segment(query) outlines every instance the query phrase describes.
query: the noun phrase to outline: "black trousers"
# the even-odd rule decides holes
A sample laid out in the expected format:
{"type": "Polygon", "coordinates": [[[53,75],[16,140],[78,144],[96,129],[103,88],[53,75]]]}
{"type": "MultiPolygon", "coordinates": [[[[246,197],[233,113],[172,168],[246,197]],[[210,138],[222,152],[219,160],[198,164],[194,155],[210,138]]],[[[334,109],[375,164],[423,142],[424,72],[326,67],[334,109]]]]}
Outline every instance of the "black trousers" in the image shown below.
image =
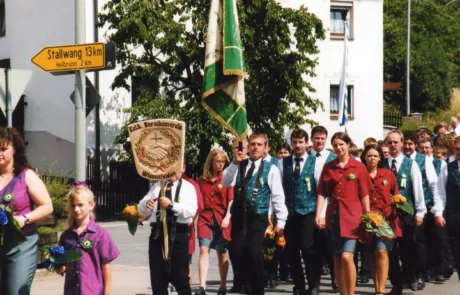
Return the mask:
{"type": "Polygon", "coordinates": [[[295,290],[305,290],[305,278],[304,271],[302,267],[302,258],[304,262],[307,280],[310,289],[319,287],[321,276],[321,251],[318,246],[321,233],[315,226],[315,211],[306,215],[301,215],[296,213],[288,217],[286,228],[286,243],[289,244],[289,257],[291,273],[295,290]]]}
{"type": "Polygon", "coordinates": [[[457,270],[458,275],[460,280],[460,225],[460,220],[456,219],[450,219],[446,218],[446,223],[448,234],[450,244],[452,252],[454,259],[454,265],[457,270]]]}
{"type": "MultiPolygon", "coordinates": [[[[170,271],[168,271],[168,266],[164,259],[162,250],[164,241],[163,236],[163,229],[160,230],[160,234],[157,239],[153,239],[154,232],[152,231],[149,241],[149,257],[150,277],[153,294],[158,295],[168,295],[168,284],[171,283],[177,291],[179,295],[191,295],[191,289],[189,281],[188,246],[188,226],[185,224],[177,224],[177,230],[174,242],[172,245],[172,250],[170,266],[170,271]]],[[[171,252],[171,244],[169,249],[171,252]]]]}
{"type": "Polygon", "coordinates": [[[405,282],[410,282],[416,278],[418,274],[426,272],[426,251],[424,230],[425,226],[425,218],[422,225],[417,227],[412,223],[401,223],[403,237],[396,239],[392,250],[389,254],[390,264],[390,280],[394,288],[402,289],[405,282]]]}
{"type": "Polygon", "coordinates": [[[233,258],[233,262],[240,273],[239,279],[244,282],[245,289],[247,295],[260,295],[264,294],[265,279],[264,276],[264,261],[262,252],[264,240],[264,234],[268,224],[268,214],[251,214],[247,219],[248,224],[248,228],[246,236],[240,229],[232,228],[232,239],[231,246],[233,258]]]}
{"type": "Polygon", "coordinates": [[[430,212],[425,215],[426,222],[425,229],[426,242],[427,250],[427,257],[426,261],[428,269],[439,275],[443,275],[446,271],[447,265],[447,233],[445,227],[440,227],[435,224],[435,216],[430,212]]]}
{"type": "Polygon", "coordinates": [[[368,275],[366,276],[370,277],[370,265],[369,256],[368,256],[365,248],[366,246],[358,241],[357,246],[354,255],[354,261],[356,269],[358,275],[361,276],[368,275]],[[360,264],[359,266],[359,262],[360,260],[360,264]]]}

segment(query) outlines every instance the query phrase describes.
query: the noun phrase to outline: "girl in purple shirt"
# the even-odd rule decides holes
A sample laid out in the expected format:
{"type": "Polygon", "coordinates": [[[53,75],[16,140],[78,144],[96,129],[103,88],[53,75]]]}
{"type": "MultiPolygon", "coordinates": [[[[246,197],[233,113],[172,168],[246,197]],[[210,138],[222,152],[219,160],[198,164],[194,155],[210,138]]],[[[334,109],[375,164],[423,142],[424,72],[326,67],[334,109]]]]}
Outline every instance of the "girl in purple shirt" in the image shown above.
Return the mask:
{"type": "Polygon", "coordinates": [[[61,274],[66,273],[64,291],[64,295],[109,295],[111,290],[111,273],[110,262],[119,256],[119,252],[115,244],[106,230],[96,224],[92,213],[95,206],[94,196],[91,190],[85,185],[80,185],[73,188],[68,195],[68,204],[69,228],[62,234],[59,242],[65,249],[79,252],[84,255],[79,261],[68,264],[56,270],[56,273],[61,274]]]}

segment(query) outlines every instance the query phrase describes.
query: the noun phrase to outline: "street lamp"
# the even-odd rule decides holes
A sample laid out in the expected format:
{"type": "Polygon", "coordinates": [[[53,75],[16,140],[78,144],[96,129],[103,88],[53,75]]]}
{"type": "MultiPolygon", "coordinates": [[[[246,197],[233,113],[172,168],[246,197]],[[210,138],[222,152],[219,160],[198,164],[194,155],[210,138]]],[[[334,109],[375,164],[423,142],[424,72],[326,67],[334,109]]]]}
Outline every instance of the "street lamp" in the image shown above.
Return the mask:
{"type": "Polygon", "coordinates": [[[407,101],[406,114],[407,118],[410,114],[410,26],[411,6],[411,0],[408,0],[408,14],[407,35],[407,63],[406,68],[407,72],[406,77],[406,97],[407,101]]]}

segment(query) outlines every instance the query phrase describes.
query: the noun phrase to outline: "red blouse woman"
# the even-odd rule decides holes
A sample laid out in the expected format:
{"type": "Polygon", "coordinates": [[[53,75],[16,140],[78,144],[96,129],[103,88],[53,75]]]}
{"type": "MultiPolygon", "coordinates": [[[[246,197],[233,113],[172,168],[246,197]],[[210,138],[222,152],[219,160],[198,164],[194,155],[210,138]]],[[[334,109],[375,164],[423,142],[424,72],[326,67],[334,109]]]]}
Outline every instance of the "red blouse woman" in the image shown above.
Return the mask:
{"type": "Polygon", "coordinates": [[[366,167],[361,163],[350,156],[348,152],[351,141],[350,137],[346,133],[338,132],[332,136],[331,141],[333,148],[337,158],[324,166],[317,189],[317,198],[316,223],[319,228],[326,228],[328,250],[333,254],[336,279],[339,286],[340,294],[354,294],[356,282],[356,270],[353,259],[357,239],[359,238],[360,219],[362,214],[369,212],[369,192],[371,188],[371,182],[366,167]],[[327,208],[326,222],[320,216],[327,196],[330,202],[327,208]]]}
{"type": "Polygon", "coordinates": [[[203,196],[204,208],[200,214],[198,220],[198,234],[200,250],[199,267],[200,286],[195,295],[206,295],[206,282],[209,265],[209,257],[210,249],[215,249],[217,253],[219,266],[220,278],[220,286],[217,295],[226,295],[226,279],[229,265],[226,251],[230,240],[231,240],[230,233],[231,226],[230,221],[231,216],[230,210],[233,200],[233,187],[226,187],[221,184],[223,170],[229,164],[229,160],[226,154],[220,149],[213,149],[209,154],[206,161],[203,174],[198,181],[203,196]]]}
{"type": "MultiPolygon", "coordinates": [[[[395,209],[391,207],[391,195],[397,195],[399,192],[395,175],[390,170],[381,168],[384,158],[382,149],[376,143],[366,146],[362,154],[361,160],[366,166],[371,177],[373,188],[370,193],[370,203],[371,211],[376,211],[381,212],[387,222],[392,228],[396,238],[402,237],[402,231],[399,225],[399,221],[395,209]]],[[[389,268],[389,264],[388,251],[392,250],[394,240],[381,238],[372,234],[373,243],[369,244],[369,252],[374,252],[374,255],[370,254],[370,261],[372,277],[374,277],[375,291],[376,295],[381,295],[385,294],[385,289],[389,268]]]]}

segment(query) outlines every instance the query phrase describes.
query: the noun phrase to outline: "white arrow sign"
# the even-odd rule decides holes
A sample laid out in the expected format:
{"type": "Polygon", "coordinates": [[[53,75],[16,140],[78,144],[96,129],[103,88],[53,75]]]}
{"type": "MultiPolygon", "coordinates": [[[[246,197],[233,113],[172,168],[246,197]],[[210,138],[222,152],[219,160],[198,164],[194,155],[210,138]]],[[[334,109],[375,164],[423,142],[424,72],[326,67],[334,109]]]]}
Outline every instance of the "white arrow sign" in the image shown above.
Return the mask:
{"type": "MultiPolygon", "coordinates": [[[[27,85],[31,78],[32,72],[33,71],[27,70],[8,69],[8,92],[11,97],[13,111],[16,106],[24,92],[27,85]]],[[[6,117],[6,104],[7,98],[6,89],[5,69],[0,68],[0,108],[6,117]]]]}

